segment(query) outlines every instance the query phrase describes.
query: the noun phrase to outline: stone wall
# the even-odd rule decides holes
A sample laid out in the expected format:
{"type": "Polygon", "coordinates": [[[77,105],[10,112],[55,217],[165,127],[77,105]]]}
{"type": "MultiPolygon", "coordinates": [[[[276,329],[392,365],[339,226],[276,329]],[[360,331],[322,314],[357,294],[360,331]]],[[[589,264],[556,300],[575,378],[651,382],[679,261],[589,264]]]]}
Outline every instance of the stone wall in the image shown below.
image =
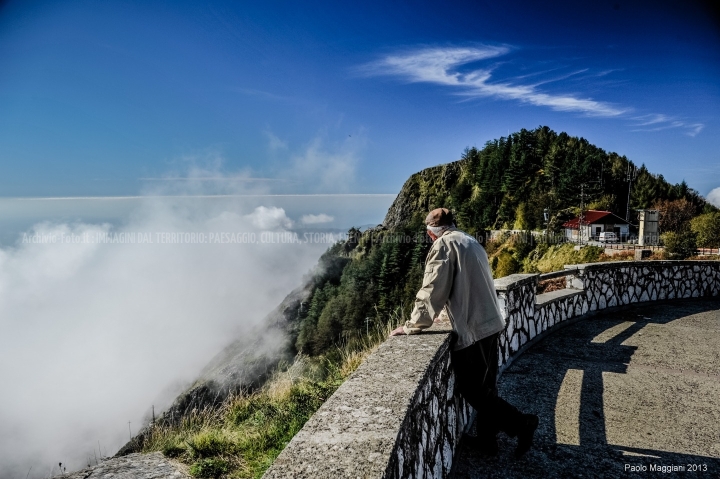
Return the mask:
{"type": "Polygon", "coordinates": [[[508,323],[506,330],[501,334],[499,345],[501,372],[533,340],[542,335],[556,325],[568,320],[610,307],[622,306],[647,301],[687,298],[714,297],[720,295],[720,261],[625,261],[621,262],[593,263],[570,266],[572,272],[566,277],[567,289],[538,295],[534,294],[538,275],[513,275],[496,280],[496,287],[501,308],[508,323]]]}
{"type": "Polygon", "coordinates": [[[426,334],[390,338],[365,360],[361,365],[320,408],[291,441],[266,473],[265,478],[400,478],[443,477],[449,473],[454,453],[470,417],[471,410],[454,392],[454,379],[450,365],[451,327],[446,324],[434,327],[426,334]]]}
{"type": "MultiPolygon", "coordinates": [[[[313,416],[287,446],[264,476],[268,478],[435,478],[447,476],[452,466],[454,452],[471,416],[471,409],[454,394],[454,379],[450,362],[450,332],[448,324],[418,335],[391,338],[381,345],[313,416]]],[[[720,261],[644,261],[597,263],[573,266],[566,278],[567,289],[535,295],[539,275],[512,275],[495,281],[499,304],[508,324],[499,341],[501,371],[530,345],[562,323],[605,308],[647,301],[681,298],[714,297],[720,295],[720,261]]]]}

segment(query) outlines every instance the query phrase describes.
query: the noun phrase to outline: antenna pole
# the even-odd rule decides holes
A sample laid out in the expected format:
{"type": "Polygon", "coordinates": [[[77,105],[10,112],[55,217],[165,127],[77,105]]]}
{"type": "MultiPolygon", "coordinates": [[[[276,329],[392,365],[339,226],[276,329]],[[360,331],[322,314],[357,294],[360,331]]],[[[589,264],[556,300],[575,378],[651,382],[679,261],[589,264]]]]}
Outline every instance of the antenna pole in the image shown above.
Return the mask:
{"type": "Polygon", "coordinates": [[[578,221],[579,233],[579,242],[581,246],[583,243],[583,232],[582,228],[584,217],[584,191],[585,183],[580,184],[581,188],[580,200],[581,198],[580,207],[580,213],[578,221]]]}
{"type": "Polygon", "coordinates": [[[632,182],[634,178],[635,174],[635,170],[628,161],[627,179],[628,185],[628,193],[626,211],[626,216],[625,220],[629,222],[630,199],[631,195],[632,182]]]}

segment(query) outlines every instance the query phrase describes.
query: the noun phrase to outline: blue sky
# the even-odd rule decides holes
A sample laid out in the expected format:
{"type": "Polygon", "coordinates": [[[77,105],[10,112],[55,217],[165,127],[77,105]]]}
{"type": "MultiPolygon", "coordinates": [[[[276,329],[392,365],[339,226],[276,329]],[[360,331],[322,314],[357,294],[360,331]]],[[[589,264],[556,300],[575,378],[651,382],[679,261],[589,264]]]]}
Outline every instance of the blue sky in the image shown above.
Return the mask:
{"type": "Polygon", "coordinates": [[[603,149],[621,154],[676,183],[684,179],[704,196],[714,191],[720,206],[720,30],[717,16],[692,1],[442,2],[295,2],[0,0],[0,285],[0,336],[7,338],[0,351],[0,381],[23,393],[0,396],[0,476],[24,477],[30,464],[37,479],[61,459],[70,469],[82,466],[98,440],[112,453],[127,439],[129,420],[135,428],[150,409],[174,398],[172,385],[188,384],[223,344],[257,324],[305,275],[330,243],[167,244],[115,244],[55,242],[56,237],[82,238],[85,232],[161,234],[254,233],[333,230],[378,223],[407,177],[420,169],[458,159],[462,151],[519,130],[543,125],[586,138],[603,149]],[[53,241],[21,241],[25,234],[53,241]],[[157,195],[193,195],[157,199],[157,195]],[[95,387],[83,388],[90,376],[95,387]]]}
{"type": "Polygon", "coordinates": [[[396,193],[407,177],[418,169],[458,159],[463,149],[518,130],[542,125],[583,137],[606,150],[618,152],[675,182],[684,180],[705,195],[720,185],[720,60],[720,26],[714,13],[694,2],[615,2],[300,2],[8,1],[0,9],[0,196],[110,196],[185,190],[189,182],[202,193],[396,193]]]}

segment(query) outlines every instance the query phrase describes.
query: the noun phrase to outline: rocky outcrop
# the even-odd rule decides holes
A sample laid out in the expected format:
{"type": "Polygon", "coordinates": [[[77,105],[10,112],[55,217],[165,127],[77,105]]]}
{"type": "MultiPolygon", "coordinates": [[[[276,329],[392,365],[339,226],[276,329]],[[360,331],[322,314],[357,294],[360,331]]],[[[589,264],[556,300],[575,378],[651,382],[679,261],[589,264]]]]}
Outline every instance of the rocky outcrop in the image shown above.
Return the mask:
{"type": "Polygon", "coordinates": [[[466,163],[465,159],[425,169],[412,175],[405,183],[400,192],[389,209],[382,224],[386,229],[394,229],[402,226],[406,226],[424,220],[424,215],[434,208],[447,206],[441,203],[460,176],[462,167],[466,163]]]}
{"type": "Polygon", "coordinates": [[[160,452],[148,454],[131,454],[123,457],[107,459],[96,466],[87,468],[61,477],[67,479],[184,479],[192,477],[186,473],[184,467],[178,462],[165,458],[160,452]]]}

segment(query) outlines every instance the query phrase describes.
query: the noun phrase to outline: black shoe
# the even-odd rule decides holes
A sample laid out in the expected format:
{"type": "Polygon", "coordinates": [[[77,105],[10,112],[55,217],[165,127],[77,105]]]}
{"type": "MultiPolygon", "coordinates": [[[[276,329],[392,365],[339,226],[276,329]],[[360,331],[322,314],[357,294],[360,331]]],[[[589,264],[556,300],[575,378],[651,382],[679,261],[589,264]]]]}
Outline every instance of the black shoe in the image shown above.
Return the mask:
{"type": "Polygon", "coordinates": [[[473,436],[466,435],[464,439],[469,448],[487,456],[497,456],[499,451],[498,445],[496,437],[488,436],[489,437],[473,436]]]}
{"type": "Polygon", "coordinates": [[[523,424],[520,429],[517,436],[518,440],[517,446],[515,452],[515,456],[518,458],[527,453],[532,446],[533,442],[533,437],[539,423],[539,419],[537,415],[531,414],[523,414],[523,424]]]}

